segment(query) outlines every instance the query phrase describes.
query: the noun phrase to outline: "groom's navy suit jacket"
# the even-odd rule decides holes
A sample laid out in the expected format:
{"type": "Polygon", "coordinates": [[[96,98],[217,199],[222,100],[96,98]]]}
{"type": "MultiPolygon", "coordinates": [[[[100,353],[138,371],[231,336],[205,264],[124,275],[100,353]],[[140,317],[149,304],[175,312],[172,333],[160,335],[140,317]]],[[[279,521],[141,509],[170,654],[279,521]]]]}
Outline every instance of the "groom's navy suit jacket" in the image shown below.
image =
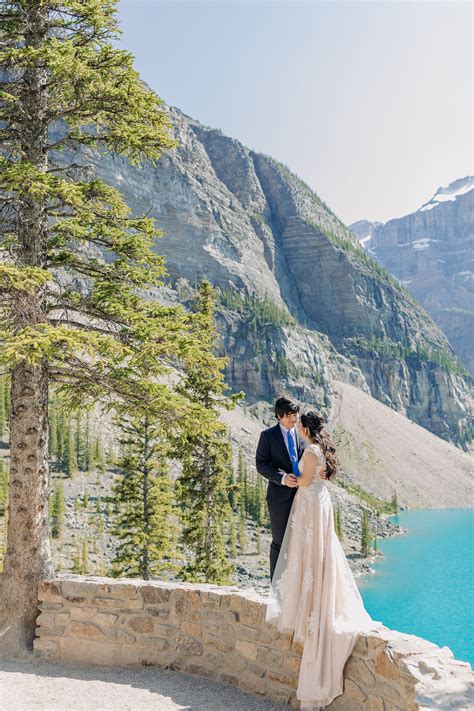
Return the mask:
{"type": "MultiPolygon", "coordinates": [[[[283,475],[278,472],[279,468],[285,472],[292,473],[292,466],[282,431],[279,424],[262,432],[258,444],[256,454],[256,467],[258,472],[268,480],[267,501],[272,532],[272,541],[270,547],[270,579],[273,576],[287,525],[290,512],[298,487],[287,487],[281,483],[283,475]]],[[[297,436],[298,460],[302,455],[302,447],[297,436]]]]}
{"type": "MultiPolygon", "coordinates": [[[[292,473],[292,466],[282,431],[278,423],[277,425],[266,430],[261,433],[256,452],[256,465],[257,471],[269,481],[267,492],[267,501],[280,502],[285,502],[293,498],[298,488],[287,487],[281,484],[282,476],[278,471],[279,468],[285,472],[292,473]]],[[[303,451],[300,440],[297,435],[298,459],[301,458],[303,451]]]]}

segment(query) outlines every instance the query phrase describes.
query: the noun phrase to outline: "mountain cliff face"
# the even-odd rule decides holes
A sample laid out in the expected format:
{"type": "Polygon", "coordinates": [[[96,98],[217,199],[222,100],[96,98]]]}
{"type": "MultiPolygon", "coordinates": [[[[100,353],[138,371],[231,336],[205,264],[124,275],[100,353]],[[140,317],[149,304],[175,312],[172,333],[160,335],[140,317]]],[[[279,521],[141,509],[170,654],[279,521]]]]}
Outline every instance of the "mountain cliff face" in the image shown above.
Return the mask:
{"type": "Polygon", "coordinates": [[[361,221],[351,225],[351,229],[371,255],[397,277],[430,314],[446,335],[463,364],[474,374],[474,352],[473,346],[474,321],[474,268],[473,233],[474,183],[471,176],[454,181],[446,188],[439,188],[433,198],[414,213],[390,221],[384,224],[361,221]]]}
{"type": "Polygon", "coordinates": [[[216,130],[207,128],[175,109],[169,109],[180,148],[162,158],[157,166],[138,170],[124,160],[110,157],[97,161],[98,174],[119,188],[134,212],[150,212],[166,234],[156,248],[166,256],[174,297],[186,302],[196,280],[205,277],[219,287],[222,304],[219,319],[221,347],[229,359],[226,376],[232,388],[245,390],[249,402],[272,399],[284,389],[307,403],[330,407],[330,382],[336,379],[356,386],[444,438],[462,442],[468,418],[468,385],[445,336],[423,309],[391,275],[366,255],[355,237],[308,186],[275,160],[254,152],[216,130]]]}

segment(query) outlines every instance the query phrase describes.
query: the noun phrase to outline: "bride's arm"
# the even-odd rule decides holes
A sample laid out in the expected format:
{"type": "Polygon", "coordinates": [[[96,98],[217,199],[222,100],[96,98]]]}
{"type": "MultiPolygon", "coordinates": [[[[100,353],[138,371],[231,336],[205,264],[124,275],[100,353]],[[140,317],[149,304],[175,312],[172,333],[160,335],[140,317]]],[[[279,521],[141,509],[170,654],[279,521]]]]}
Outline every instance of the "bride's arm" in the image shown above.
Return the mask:
{"type": "Polygon", "coordinates": [[[311,450],[307,450],[304,454],[303,467],[302,475],[298,479],[298,486],[307,487],[311,484],[316,476],[320,476],[322,473],[322,466],[321,461],[317,455],[311,450]]]}

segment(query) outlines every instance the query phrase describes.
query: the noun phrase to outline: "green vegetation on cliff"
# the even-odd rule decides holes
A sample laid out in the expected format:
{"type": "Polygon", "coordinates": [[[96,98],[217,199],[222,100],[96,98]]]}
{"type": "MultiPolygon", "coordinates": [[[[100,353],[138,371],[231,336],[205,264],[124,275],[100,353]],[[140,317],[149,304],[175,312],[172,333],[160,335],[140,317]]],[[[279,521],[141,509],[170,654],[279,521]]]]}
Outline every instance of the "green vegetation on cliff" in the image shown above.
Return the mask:
{"type": "Polygon", "coordinates": [[[395,359],[406,362],[412,359],[437,365],[444,369],[447,373],[455,373],[470,378],[470,375],[458,360],[448,352],[443,350],[419,344],[414,348],[406,344],[401,343],[397,343],[389,339],[380,339],[374,336],[369,339],[361,337],[347,338],[346,343],[352,348],[357,351],[364,351],[378,356],[382,356],[395,359]]]}

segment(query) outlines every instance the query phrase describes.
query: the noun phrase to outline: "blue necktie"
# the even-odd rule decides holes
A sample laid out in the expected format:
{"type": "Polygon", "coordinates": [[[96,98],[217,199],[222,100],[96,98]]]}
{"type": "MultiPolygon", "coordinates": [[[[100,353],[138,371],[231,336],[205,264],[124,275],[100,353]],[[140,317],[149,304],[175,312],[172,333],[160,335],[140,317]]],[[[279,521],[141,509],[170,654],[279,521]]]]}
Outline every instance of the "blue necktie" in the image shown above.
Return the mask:
{"type": "Polygon", "coordinates": [[[298,477],[300,474],[298,466],[298,456],[293,433],[291,430],[288,430],[288,446],[289,454],[292,465],[293,474],[298,477]]]}

